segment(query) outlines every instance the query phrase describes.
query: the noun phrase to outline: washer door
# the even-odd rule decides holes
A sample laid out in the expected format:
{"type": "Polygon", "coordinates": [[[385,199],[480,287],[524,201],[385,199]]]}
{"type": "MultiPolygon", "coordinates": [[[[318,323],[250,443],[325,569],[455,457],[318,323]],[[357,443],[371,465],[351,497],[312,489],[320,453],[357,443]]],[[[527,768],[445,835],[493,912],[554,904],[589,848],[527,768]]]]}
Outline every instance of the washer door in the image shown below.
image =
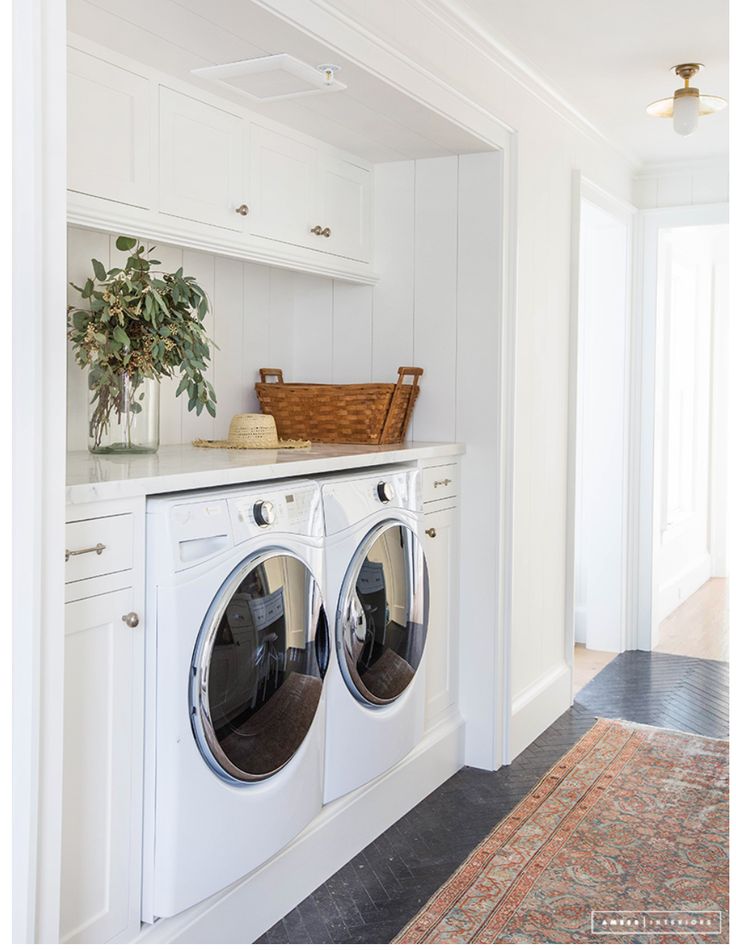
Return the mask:
{"type": "Polygon", "coordinates": [[[355,696],[363,702],[373,705],[385,705],[397,699],[411,683],[423,654],[426,639],[429,598],[428,575],[424,554],[416,534],[407,526],[397,521],[387,521],[379,525],[368,534],[356,552],[345,579],[338,608],[337,653],[345,681],[355,696]]]}
{"type": "Polygon", "coordinates": [[[192,662],[190,682],[191,720],[196,740],[207,763],[222,778],[237,783],[263,780],[284,767],[304,741],[317,711],[328,660],[329,644],[322,595],[310,569],[297,556],[275,549],[243,562],[224,583],[208,612],[198,638],[192,662]]]}

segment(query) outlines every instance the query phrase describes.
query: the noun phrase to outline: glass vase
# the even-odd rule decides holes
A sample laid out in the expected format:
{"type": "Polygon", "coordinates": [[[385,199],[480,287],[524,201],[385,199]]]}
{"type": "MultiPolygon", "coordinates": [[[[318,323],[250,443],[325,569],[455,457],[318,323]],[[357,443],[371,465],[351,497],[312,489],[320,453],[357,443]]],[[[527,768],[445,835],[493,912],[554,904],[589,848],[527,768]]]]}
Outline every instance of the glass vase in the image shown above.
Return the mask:
{"type": "Polygon", "coordinates": [[[89,384],[88,443],[89,451],[94,454],[154,454],[159,448],[159,410],[160,384],[154,379],[131,375],[124,373],[109,379],[100,380],[98,374],[91,374],[89,384]]]}

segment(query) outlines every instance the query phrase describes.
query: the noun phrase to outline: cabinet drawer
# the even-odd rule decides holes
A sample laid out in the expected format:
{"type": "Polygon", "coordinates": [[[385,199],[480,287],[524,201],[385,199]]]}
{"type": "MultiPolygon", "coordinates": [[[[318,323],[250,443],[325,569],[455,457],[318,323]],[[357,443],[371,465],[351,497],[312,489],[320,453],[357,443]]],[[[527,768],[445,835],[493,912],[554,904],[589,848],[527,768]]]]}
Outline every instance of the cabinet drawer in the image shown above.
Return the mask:
{"type": "Polygon", "coordinates": [[[440,466],[434,466],[423,469],[423,480],[422,484],[423,490],[423,501],[427,502],[454,497],[458,494],[458,465],[454,463],[440,466]]]}
{"type": "Polygon", "coordinates": [[[67,523],[66,528],[66,548],[65,581],[69,583],[129,569],[133,567],[133,516],[128,513],[109,517],[97,518],[67,523]]]}

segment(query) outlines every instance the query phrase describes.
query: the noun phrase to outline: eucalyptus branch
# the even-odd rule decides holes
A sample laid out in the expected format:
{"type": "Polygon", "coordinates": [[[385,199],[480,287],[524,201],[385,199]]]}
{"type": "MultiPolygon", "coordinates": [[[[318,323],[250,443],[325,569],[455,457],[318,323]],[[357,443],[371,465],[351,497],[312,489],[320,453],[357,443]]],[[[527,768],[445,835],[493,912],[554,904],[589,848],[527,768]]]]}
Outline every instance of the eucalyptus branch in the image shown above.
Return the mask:
{"type": "MultiPolygon", "coordinates": [[[[97,445],[113,411],[121,412],[121,376],[127,376],[135,389],[142,380],[181,377],[176,395],[188,394],[188,411],[216,413],[216,397],[212,384],[204,377],[210,362],[212,341],[205,332],[204,320],[209,310],[207,295],[193,277],[184,275],[181,266],[174,274],[152,268],[162,263],[149,257],[156,248],[146,248],[134,238],[120,235],[115,242],[118,250],[130,252],[124,267],[105,268],[100,261],[92,260],[94,276],[87,279],[84,286],[71,285],[80,293],[84,305],[68,309],[68,332],[77,363],[83,368],[90,367],[89,385],[96,405],[90,422],[97,445]]],[[[142,411],[140,404],[133,402],[132,412],[142,411]]]]}

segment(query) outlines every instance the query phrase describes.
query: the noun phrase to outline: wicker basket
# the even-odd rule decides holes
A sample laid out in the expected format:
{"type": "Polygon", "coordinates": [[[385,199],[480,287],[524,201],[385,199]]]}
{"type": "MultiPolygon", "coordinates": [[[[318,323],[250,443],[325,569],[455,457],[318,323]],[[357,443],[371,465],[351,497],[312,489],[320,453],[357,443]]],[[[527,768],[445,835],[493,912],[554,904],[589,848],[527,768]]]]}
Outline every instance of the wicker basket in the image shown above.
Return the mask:
{"type": "Polygon", "coordinates": [[[261,381],[255,385],[263,412],[274,416],[279,436],[284,439],[306,439],[321,443],[393,444],[403,441],[419,390],[418,381],[424,370],[416,367],[399,367],[398,383],[337,384],[284,383],[282,370],[265,368],[260,370],[261,381]],[[411,383],[404,382],[408,376],[412,379],[411,383]]]}

